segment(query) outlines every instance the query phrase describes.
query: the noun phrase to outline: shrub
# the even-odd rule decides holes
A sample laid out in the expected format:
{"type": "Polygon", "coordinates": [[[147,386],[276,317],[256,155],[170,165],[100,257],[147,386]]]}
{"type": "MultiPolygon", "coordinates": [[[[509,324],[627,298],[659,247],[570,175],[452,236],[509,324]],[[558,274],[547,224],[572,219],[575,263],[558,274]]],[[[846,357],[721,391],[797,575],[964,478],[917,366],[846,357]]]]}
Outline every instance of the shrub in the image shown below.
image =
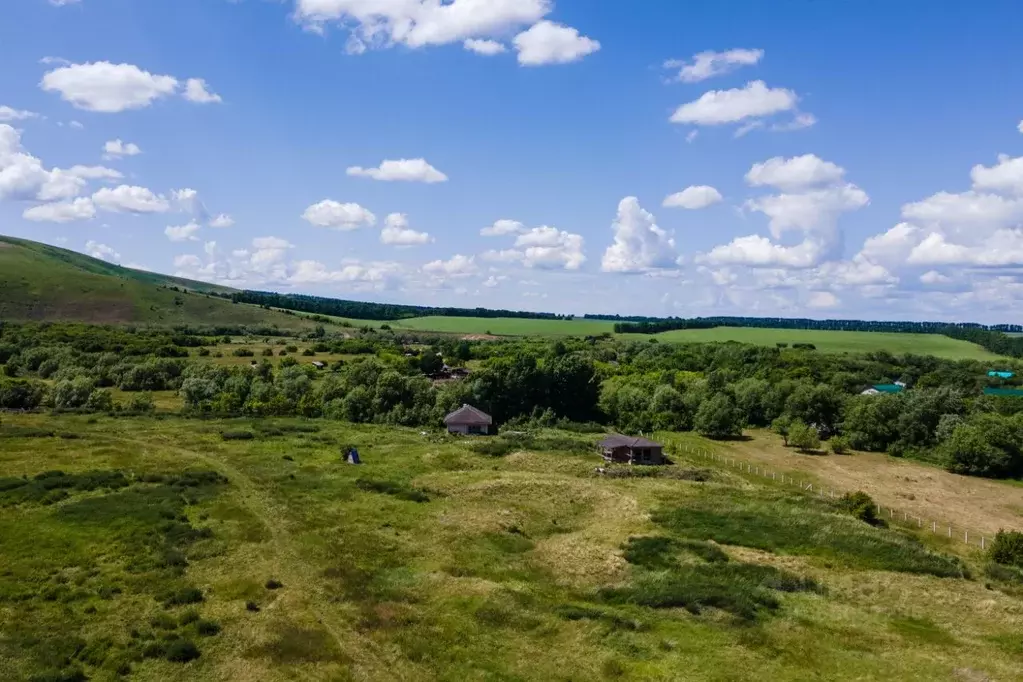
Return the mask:
{"type": "Polygon", "coordinates": [[[309,357],[315,356],[317,354],[310,348],[305,348],[301,353],[302,356],[309,357]]]}
{"type": "Polygon", "coordinates": [[[265,584],[266,589],[270,590],[274,590],[282,588],[283,584],[279,581],[275,579],[269,579],[265,584]]]}
{"type": "Polygon", "coordinates": [[[990,559],[998,564],[1023,568],[1023,532],[1001,530],[996,535],[989,552],[990,559]]]}
{"type": "Polygon", "coordinates": [[[238,430],[234,430],[232,431],[222,431],[221,434],[222,439],[226,441],[235,440],[252,440],[254,437],[254,433],[250,431],[238,430]]]}
{"type": "Polygon", "coordinates": [[[168,661],[182,663],[188,662],[199,658],[201,654],[197,646],[189,640],[185,639],[179,639],[170,643],[167,647],[165,656],[168,661]]]}
{"type": "Polygon", "coordinates": [[[150,619],[149,623],[154,629],[161,630],[173,630],[177,627],[178,623],[173,617],[166,613],[158,613],[150,619]]]}
{"type": "Polygon", "coordinates": [[[199,620],[196,624],[196,632],[201,636],[207,637],[216,635],[221,631],[221,627],[218,622],[209,620],[199,620]]]}
{"type": "Polygon", "coordinates": [[[787,441],[789,445],[796,448],[801,451],[814,451],[820,448],[820,439],[818,431],[815,427],[797,421],[790,424],[787,441]]]}
{"type": "Polygon", "coordinates": [[[254,352],[247,348],[238,348],[232,351],[232,355],[235,357],[254,357],[254,352]]]}
{"type": "Polygon", "coordinates": [[[199,348],[198,352],[198,356],[202,357],[206,357],[210,355],[210,352],[208,348],[199,348]]]}
{"type": "Polygon", "coordinates": [[[841,499],[842,506],[853,516],[871,525],[880,525],[884,522],[876,516],[877,506],[873,499],[866,493],[862,491],[858,491],[854,493],[846,493],[841,499]]]}
{"type": "Polygon", "coordinates": [[[290,345],[286,346],[285,350],[290,353],[297,353],[298,351],[298,347],[294,345],[290,345]]]}
{"type": "Polygon", "coordinates": [[[155,406],[152,395],[147,393],[132,395],[128,403],[127,409],[129,412],[142,413],[150,413],[155,410],[155,406]]]}
{"type": "Polygon", "coordinates": [[[261,610],[258,604],[252,601],[247,601],[245,607],[247,611],[252,612],[258,612],[261,610]]]}
{"type": "Polygon", "coordinates": [[[202,593],[198,588],[192,587],[182,588],[165,596],[163,600],[164,605],[168,607],[173,606],[200,603],[204,600],[202,593]]]}
{"type": "Polygon", "coordinates": [[[87,675],[79,668],[68,668],[61,670],[50,671],[35,675],[29,678],[29,682],[86,682],[88,679],[87,675]]]}
{"type": "Polygon", "coordinates": [[[261,354],[264,357],[271,357],[275,354],[274,353],[272,348],[264,348],[261,354]]]}
{"type": "Polygon", "coordinates": [[[844,436],[838,436],[834,436],[828,441],[830,449],[833,454],[846,454],[850,449],[849,439],[844,436]]]}
{"type": "Polygon", "coordinates": [[[193,609],[189,609],[180,616],[178,620],[179,625],[184,626],[196,622],[200,620],[200,616],[197,610],[193,609]]]}
{"type": "Polygon", "coordinates": [[[427,493],[419,489],[406,486],[396,482],[364,479],[357,479],[356,486],[361,489],[370,492],[374,492],[393,496],[404,500],[421,503],[428,502],[430,499],[427,493]]]}

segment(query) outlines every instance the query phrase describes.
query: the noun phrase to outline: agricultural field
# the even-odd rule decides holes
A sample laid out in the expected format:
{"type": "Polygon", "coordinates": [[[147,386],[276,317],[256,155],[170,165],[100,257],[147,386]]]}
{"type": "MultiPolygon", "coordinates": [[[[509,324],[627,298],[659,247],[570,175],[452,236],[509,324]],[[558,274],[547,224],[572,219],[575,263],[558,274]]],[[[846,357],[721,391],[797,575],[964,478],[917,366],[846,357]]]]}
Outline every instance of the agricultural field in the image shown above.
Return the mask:
{"type": "Polygon", "coordinates": [[[577,336],[596,335],[613,332],[613,323],[599,320],[573,319],[569,320],[511,318],[484,318],[429,316],[425,317],[410,318],[388,323],[395,329],[404,329],[473,335],[518,336],[577,336]]]}
{"type": "MultiPolygon", "coordinates": [[[[654,335],[659,341],[696,343],[733,341],[766,346],[774,346],[779,343],[814,343],[818,352],[831,353],[860,353],[876,351],[885,351],[897,355],[907,353],[929,355],[956,360],[995,360],[1001,357],[975,344],[935,334],[925,334],[816,330],[795,330],[756,328],[720,327],[709,329],[675,330],[654,335]]],[[[629,334],[628,338],[651,338],[645,335],[629,334]]]]}
{"type": "Polygon", "coordinates": [[[540,430],[482,454],[479,440],[452,438],[438,431],[296,419],[220,420],[5,414],[0,431],[0,634],[0,679],[262,680],[669,679],[704,680],[1017,680],[1023,647],[1020,587],[987,576],[980,551],[897,528],[874,528],[845,513],[839,505],[687,456],[679,444],[729,451],[693,435],[664,434],[676,463],[663,469],[598,475],[593,434],[540,430]],[[363,466],[342,464],[339,450],[350,443],[361,450],[363,466]]]}

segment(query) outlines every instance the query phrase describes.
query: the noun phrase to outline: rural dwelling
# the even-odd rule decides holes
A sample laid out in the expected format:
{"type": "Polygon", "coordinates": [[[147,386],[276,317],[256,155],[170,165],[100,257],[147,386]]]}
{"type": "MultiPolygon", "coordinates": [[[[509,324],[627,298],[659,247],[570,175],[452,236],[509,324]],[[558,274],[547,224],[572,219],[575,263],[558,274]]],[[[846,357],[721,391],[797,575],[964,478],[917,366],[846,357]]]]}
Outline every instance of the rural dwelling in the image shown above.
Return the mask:
{"type": "Polygon", "coordinates": [[[652,465],[660,465],[665,464],[663,445],[641,437],[633,437],[616,434],[610,434],[598,443],[598,447],[601,451],[605,460],[612,463],[622,463],[652,465]]]}
{"type": "Polygon", "coordinates": [[[892,394],[902,392],[906,384],[899,382],[892,384],[878,384],[868,388],[861,392],[861,395],[876,395],[884,393],[892,394]]]}
{"type": "Polygon", "coordinates": [[[326,367],[325,363],[318,361],[314,361],[311,363],[316,369],[320,370],[324,369],[326,367]]]}
{"type": "Polygon", "coordinates": [[[466,403],[463,406],[446,416],[444,422],[449,433],[468,435],[485,435],[491,432],[493,420],[491,416],[466,403]]]}

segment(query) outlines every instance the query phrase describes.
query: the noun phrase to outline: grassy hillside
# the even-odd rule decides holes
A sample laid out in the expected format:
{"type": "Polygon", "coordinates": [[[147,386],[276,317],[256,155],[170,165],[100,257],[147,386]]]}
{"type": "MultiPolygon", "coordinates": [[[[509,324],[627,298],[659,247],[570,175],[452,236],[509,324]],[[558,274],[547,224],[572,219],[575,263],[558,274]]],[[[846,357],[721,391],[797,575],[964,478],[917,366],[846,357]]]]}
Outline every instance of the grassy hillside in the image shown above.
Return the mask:
{"type": "Polygon", "coordinates": [[[23,320],[78,321],[95,323],[222,324],[278,325],[282,327],[298,327],[308,325],[303,319],[254,306],[235,304],[219,298],[205,296],[206,291],[230,291],[215,285],[125,268],[68,250],[21,239],[0,236],[0,319],[23,320]],[[178,287],[178,292],[167,287],[178,287]]]}
{"type": "Polygon", "coordinates": [[[84,679],[67,675],[78,668],[92,679],[175,680],[459,680],[472,679],[563,680],[952,680],[1017,679],[1019,670],[1021,614],[1017,588],[984,575],[978,551],[909,530],[873,528],[844,513],[836,504],[676,453],[677,464],[644,477],[629,469],[619,477],[596,476],[592,437],[547,431],[506,458],[477,454],[471,441],[413,429],[294,420],[224,421],[21,415],[3,418],[0,491],[0,679],[84,679]],[[340,462],[340,445],[356,443],[365,463],[357,467],[340,462]],[[66,437],[45,436],[40,427],[66,437]]]}

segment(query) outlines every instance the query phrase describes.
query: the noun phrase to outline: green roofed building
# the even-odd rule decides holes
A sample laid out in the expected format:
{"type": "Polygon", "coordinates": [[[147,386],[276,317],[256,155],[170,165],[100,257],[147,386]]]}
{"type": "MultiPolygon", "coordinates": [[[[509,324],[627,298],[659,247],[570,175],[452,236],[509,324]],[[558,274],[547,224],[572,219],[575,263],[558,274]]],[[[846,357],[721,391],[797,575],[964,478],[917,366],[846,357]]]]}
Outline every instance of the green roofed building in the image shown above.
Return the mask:
{"type": "Polygon", "coordinates": [[[1017,388],[1009,388],[987,387],[983,389],[984,396],[985,395],[1004,397],[1023,397],[1023,389],[1017,388]]]}
{"type": "Polygon", "coordinates": [[[876,395],[884,393],[891,394],[902,392],[905,388],[904,384],[898,383],[893,384],[878,384],[870,387],[861,392],[861,395],[876,395]]]}

